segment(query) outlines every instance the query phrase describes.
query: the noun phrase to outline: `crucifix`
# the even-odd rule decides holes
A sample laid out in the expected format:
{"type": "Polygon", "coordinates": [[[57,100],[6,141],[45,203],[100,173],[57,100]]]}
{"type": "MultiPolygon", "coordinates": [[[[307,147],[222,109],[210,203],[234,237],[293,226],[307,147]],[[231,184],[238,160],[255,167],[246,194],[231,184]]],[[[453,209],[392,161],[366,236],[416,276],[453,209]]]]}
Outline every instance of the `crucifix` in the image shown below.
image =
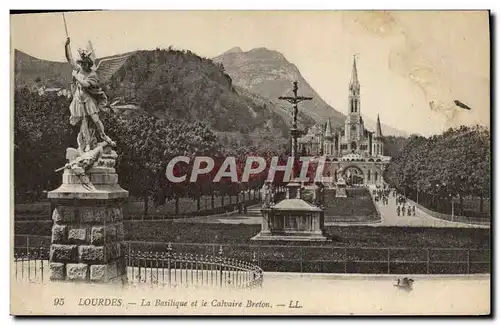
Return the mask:
{"type": "Polygon", "coordinates": [[[298,107],[298,103],[306,100],[310,100],[314,99],[311,97],[297,96],[298,88],[298,82],[294,80],[293,85],[293,92],[294,96],[292,97],[282,96],[278,97],[278,99],[287,101],[293,105],[293,113],[292,111],[293,118],[291,131],[292,141],[292,156],[294,160],[297,158],[298,145],[297,140],[300,134],[300,132],[297,127],[298,107]]]}

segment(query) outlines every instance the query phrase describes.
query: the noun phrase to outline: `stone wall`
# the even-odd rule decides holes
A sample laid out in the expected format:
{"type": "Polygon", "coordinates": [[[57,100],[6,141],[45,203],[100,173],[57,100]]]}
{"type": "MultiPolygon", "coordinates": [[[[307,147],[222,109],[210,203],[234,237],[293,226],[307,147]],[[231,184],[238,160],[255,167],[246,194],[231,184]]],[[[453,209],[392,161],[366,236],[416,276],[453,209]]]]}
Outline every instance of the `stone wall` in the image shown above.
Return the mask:
{"type": "Polygon", "coordinates": [[[122,277],[126,274],[124,233],[123,222],[122,201],[118,199],[98,200],[90,200],[77,199],[73,200],[62,200],[54,202],[55,206],[52,216],[54,222],[52,232],[50,255],[50,280],[84,281],[105,282],[122,277]]]}

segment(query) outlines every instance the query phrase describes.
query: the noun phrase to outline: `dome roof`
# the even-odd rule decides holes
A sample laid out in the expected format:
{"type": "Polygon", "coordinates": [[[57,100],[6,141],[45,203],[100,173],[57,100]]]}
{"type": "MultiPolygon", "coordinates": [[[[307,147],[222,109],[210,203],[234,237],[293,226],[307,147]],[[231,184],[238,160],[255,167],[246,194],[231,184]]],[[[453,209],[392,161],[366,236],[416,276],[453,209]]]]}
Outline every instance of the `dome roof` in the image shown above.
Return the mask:
{"type": "Polygon", "coordinates": [[[300,211],[321,211],[321,209],[301,199],[284,199],[277,204],[272,207],[275,210],[300,211]]]}

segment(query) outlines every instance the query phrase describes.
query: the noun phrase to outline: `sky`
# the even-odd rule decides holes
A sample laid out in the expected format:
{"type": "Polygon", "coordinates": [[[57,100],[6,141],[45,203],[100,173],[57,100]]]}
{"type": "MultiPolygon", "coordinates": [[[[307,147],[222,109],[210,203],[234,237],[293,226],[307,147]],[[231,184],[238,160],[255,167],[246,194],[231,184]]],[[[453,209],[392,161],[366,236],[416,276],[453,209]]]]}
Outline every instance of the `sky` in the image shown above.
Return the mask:
{"type": "MultiPolygon", "coordinates": [[[[487,11],[227,11],[116,11],[73,13],[64,13],[74,54],[90,40],[98,57],[142,49],[166,48],[171,45],[177,49],[189,49],[203,57],[214,57],[237,45],[245,51],[258,47],[265,47],[282,52],[287,60],[296,65],[303,76],[325,101],[340,112],[347,113],[348,86],[351,72],[353,55],[357,56],[358,75],[361,85],[361,114],[375,121],[378,113],[382,122],[409,133],[427,135],[440,133],[448,128],[464,124],[490,124],[490,52],[489,17],[487,11]],[[455,106],[453,100],[459,100],[473,109],[467,110],[455,106]]],[[[66,37],[62,13],[11,15],[11,47],[42,59],[64,62],[64,44],[66,37]]]]}

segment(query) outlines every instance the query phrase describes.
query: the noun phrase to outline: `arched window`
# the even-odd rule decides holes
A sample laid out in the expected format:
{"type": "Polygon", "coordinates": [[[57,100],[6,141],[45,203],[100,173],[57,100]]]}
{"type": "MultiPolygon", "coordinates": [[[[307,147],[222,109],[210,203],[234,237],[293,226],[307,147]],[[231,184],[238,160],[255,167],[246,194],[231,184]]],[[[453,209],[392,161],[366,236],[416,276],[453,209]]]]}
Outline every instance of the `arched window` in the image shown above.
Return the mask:
{"type": "Polygon", "coordinates": [[[375,172],[375,182],[378,181],[378,172],[375,172]]]}
{"type": "Polygon", "coordinates": [[[356,150],[357,149],[357,145],[356,142],[352,142],[351,144],[351,148],[352,150],[356,150]]]}
{"type": "Polygon", "coordinates": [[[367,180],[370,181],[371,179],[371,172],[369,169],[367,175],[367,180]]]}

